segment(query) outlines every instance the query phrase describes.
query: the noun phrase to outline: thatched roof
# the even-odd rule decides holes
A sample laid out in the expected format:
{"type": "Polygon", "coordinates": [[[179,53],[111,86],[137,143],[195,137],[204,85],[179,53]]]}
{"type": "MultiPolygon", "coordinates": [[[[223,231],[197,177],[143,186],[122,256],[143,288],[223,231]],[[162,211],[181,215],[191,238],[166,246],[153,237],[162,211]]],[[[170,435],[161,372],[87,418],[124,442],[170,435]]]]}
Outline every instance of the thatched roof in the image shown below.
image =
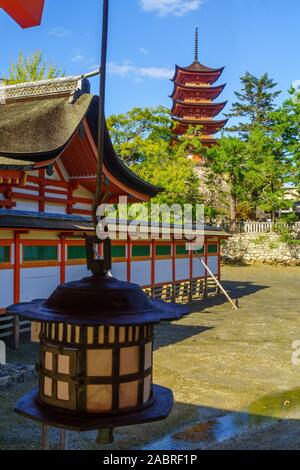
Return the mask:
{"type": "Polygon", "coordinates": [[[28,157],[30,161],[36,162],[40,161],[40,153],[44,157],[48,154],[52,156],[60,151],[72,137],[75,132],[88,111],[93,96],[88,94],[84,94],[77,99],[75,103],[71,104],[68,97],[64,97],[26,100],[10,103],[0,106],[0,155],[14,158],[18,158],[18,154],[24,158],[28,157]]]}
{"type": "MultiPolygon", "coordinates": [[[[28,171],[37,167],[46,168],[54,163],[57,158],[65,151],[72,138],[80,128],[85,118],[91,130],[95,144],[97,144],[99,124],[98,120],[99,98],[89,93],[89,81],[85,78],[72,77],[68,78],[5,87],[6,104],[0,105],[0,170],[21,170],[28,171]]],[[[107,129],[105,130],[104,165],[117,180],[136,191],[151,197],[156,196],[162,189],[146,182],[133,173],[116,155],[107,129]]]]}

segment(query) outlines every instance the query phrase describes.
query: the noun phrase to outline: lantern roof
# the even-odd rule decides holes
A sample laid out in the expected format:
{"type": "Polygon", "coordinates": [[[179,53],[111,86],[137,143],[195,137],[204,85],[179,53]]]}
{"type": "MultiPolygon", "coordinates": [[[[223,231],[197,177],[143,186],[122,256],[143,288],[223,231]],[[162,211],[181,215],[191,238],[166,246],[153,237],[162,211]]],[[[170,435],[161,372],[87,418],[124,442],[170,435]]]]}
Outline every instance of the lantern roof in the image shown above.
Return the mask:
{"type": "Polygon", "coordinates": [[[7,309],[8,313],[14,315],[18,314],[27,319],[34,321],[75,324],[88,326],[103,325],[117,326],[122,325],[136,325],[156,323],[163,321],[177,320],[191,312],[188,306],[169,303],[150,299],[138,285],[120,281],[108,275],[104,277],[91,276],[75,282],[60,285],[47,300],[38,300],[28,303],[11,306],[7,309]]]}

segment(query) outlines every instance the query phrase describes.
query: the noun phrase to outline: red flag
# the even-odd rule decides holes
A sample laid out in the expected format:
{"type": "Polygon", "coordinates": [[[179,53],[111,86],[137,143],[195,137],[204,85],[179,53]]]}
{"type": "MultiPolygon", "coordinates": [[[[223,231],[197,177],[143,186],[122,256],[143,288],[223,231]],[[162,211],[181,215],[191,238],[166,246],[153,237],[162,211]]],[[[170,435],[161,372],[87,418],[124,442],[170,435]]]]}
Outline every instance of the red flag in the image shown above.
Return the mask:
{"type": "Polygon", "coordinates": [[[2,8],[23,28],[27,28],[37,26],[41,23],[45,0],[0,0],[0,8],[2,8]]]}

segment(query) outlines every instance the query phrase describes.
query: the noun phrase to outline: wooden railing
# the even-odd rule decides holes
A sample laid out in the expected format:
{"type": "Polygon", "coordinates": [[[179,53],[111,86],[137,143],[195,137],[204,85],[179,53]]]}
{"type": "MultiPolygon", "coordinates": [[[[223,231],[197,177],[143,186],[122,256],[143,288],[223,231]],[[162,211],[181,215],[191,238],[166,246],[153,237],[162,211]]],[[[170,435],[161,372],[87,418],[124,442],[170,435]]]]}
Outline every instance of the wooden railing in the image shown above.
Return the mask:
{"type": "Polygon", "coordinates": [[[239,222],[237,225],[237,233],[255,233],[253,234],[265,233],[280,232],[281,229],[286,229],[290,232],[300,232],[300,222],[293,223],[275,222],[239,222]]]}

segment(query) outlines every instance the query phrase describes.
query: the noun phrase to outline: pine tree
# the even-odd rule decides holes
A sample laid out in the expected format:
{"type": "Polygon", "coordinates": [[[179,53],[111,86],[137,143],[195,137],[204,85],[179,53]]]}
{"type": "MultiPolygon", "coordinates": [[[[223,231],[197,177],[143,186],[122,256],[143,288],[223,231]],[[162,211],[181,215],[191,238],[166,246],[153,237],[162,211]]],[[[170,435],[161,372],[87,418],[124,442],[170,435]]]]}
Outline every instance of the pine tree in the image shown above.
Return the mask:
{"type": "Polygon", "coordinates": [[[266,73],[259,78],[258,78],[248,72],[241,78],[242,87],[241,91],[234,92],[238,100],[233,104],[227,117],[231,118],[242,119],[239,123],[227,129],[230,132],[238,132],[242,137],[247,138],[252,128],[258,125],[267,129],[271,127],[270,114],[274,109],[276,98],[280,95],[281,91],[273,91],[278,84],[266,73]]]}

